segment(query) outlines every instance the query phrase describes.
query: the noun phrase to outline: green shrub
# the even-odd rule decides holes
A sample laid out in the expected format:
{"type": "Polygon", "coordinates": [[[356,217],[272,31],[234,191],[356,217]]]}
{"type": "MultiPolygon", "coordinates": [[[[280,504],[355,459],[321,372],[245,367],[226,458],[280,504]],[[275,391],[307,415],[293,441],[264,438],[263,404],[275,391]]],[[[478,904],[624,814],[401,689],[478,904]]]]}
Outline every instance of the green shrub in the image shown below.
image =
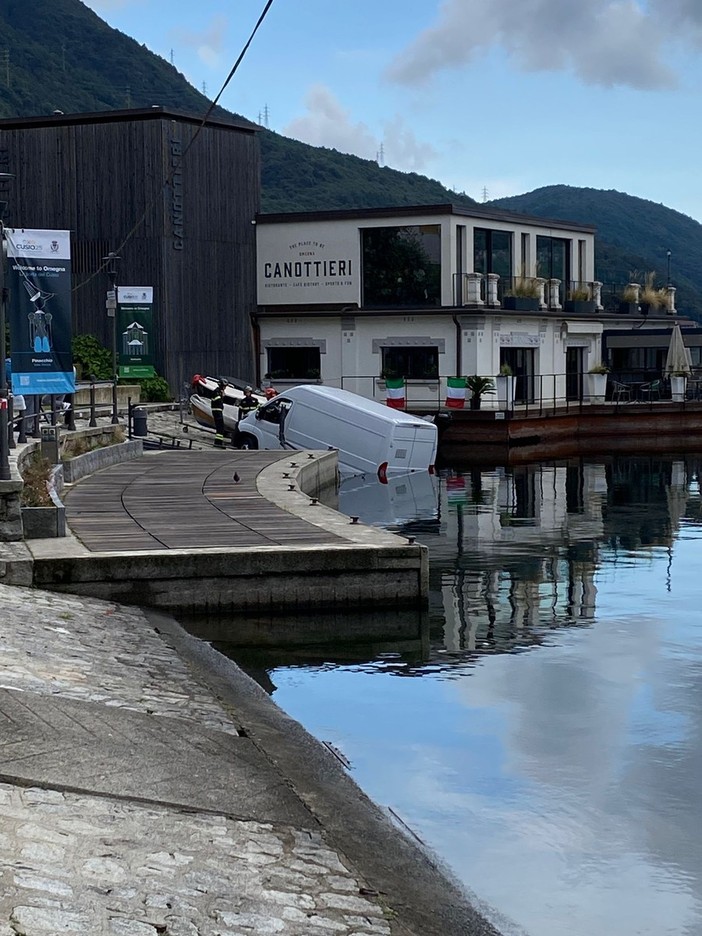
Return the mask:
{"type": "Polygon", "coordinates": [[[138,382],[141,388],[141,402],[170,402],[173,398],[169,386],[166,380],[158,374],[153,377],[139,379],[138,382]]]}
{"type": "Polygon", "coordinates": [[[113,364],[111,351],[106,348],[92,335],[83,334],[75,336],[72,341],[72,351],[74,364],[78,373],[83,379],[88,380],[93,376],[98,380],[111,380],[113,376],[113,364]]]}

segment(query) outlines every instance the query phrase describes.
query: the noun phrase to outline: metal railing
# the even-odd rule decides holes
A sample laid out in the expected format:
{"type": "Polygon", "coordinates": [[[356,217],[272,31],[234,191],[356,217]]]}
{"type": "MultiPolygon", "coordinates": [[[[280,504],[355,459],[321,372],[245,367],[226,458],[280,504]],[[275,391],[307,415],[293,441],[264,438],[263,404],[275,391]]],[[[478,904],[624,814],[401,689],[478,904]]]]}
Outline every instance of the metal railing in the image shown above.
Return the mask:
{"type": "MultiPolygon", "coordinates": [[[[593,406],[605,405],[609,409],[629,406],[633,404],[654,406],[659,403],[677,403],[682,406],[691,402],[702,401],[702,382],[689,380],[684,398],[680,401],[672,399],[670,381],[655,374],[649,381],[630,380],[626,373],[607,373],[604,391],[595,387],[594,375],[578,372],[561,372],[552,374],[516,374],[511,379],[513,390],[509,391],[509,381],[490,375],[484,375],[493,383],[493,389],[482,394],[480,398],[480,410],[487,412],[517,413],[525,416],[569,412],[593,406]],[[657,379],[659,386],[651,393],[650,385],[657,379]]],[[[403,404],[401,408],[418,414],[449,413],[458,410],[471,411],[471,392],[467,388],[462,405],[448,405],[447,376],[437,378],[405,379],[401,387],[403,404]]],[[[381,403],[387,403],[389,397],[385,379],[376,375],[357,375],[342,378],[338,381],[324,381],[327,386],[337,386],[381,403]]]]}

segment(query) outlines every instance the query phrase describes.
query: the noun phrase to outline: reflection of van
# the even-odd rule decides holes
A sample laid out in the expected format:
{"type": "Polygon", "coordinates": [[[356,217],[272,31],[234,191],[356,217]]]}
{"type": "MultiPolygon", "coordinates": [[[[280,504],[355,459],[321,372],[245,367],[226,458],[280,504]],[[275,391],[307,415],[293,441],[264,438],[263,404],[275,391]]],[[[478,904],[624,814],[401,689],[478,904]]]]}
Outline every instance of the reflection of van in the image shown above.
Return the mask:
{"type": "Polygon", "coordinates": [[[428,469],[434,465],[437,445],[437,427],[428,421],[388,407],[344,390],[316,385],[300,385],[282,393],[239,422],[240,445],[263,449],[324,450],[330,448],[338,449],[339,468],[342,475],[370,474],[382,477],[428,469]]]}
{"type": "Polygon", "coordinates": [[[362,523],[394,529],[402,528],[420,522],[439,521],[439,481],[436,475],[425,472],[390,477],[386,484],[380,484],[376,478],[356,477],[344,481],[339,488],[337,510],[349,516],[358,516],[362,523]]]}

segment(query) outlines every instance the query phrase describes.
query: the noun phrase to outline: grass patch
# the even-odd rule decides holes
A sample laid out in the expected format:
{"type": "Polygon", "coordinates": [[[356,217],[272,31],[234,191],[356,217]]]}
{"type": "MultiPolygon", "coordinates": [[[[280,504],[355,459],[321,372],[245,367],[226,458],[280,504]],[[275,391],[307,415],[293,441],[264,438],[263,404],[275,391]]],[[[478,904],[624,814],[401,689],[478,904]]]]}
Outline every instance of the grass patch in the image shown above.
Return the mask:
{"type": "Polygon", "coordinates": [[[21,506],[30,507],[49,507],[53,505],[48,489],[48,482],[52,467],[50,461],[38,452],[33,452],[23,466],[23,488],[21,496],[21,506]]]}

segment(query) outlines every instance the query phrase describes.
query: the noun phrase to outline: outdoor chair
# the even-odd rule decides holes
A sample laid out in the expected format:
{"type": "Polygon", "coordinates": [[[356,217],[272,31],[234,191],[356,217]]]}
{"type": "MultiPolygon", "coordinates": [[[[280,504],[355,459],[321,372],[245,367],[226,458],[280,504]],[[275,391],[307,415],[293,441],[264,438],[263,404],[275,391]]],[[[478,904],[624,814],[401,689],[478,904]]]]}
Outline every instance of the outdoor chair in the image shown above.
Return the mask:
{"type": "Polygon", "coordinates": [[[651,382],[641,385],[639,391],[641,400],[647,400],[649,401],[661,399],[661,380],[655,380],[651,382]]]}
{"type": "Polygon", "coordinates": [[[631,389],[626,384],[616,381],[612,381],[612,391],[611,398],[612,402],[630,402],[632,398],[631,389]]]}

